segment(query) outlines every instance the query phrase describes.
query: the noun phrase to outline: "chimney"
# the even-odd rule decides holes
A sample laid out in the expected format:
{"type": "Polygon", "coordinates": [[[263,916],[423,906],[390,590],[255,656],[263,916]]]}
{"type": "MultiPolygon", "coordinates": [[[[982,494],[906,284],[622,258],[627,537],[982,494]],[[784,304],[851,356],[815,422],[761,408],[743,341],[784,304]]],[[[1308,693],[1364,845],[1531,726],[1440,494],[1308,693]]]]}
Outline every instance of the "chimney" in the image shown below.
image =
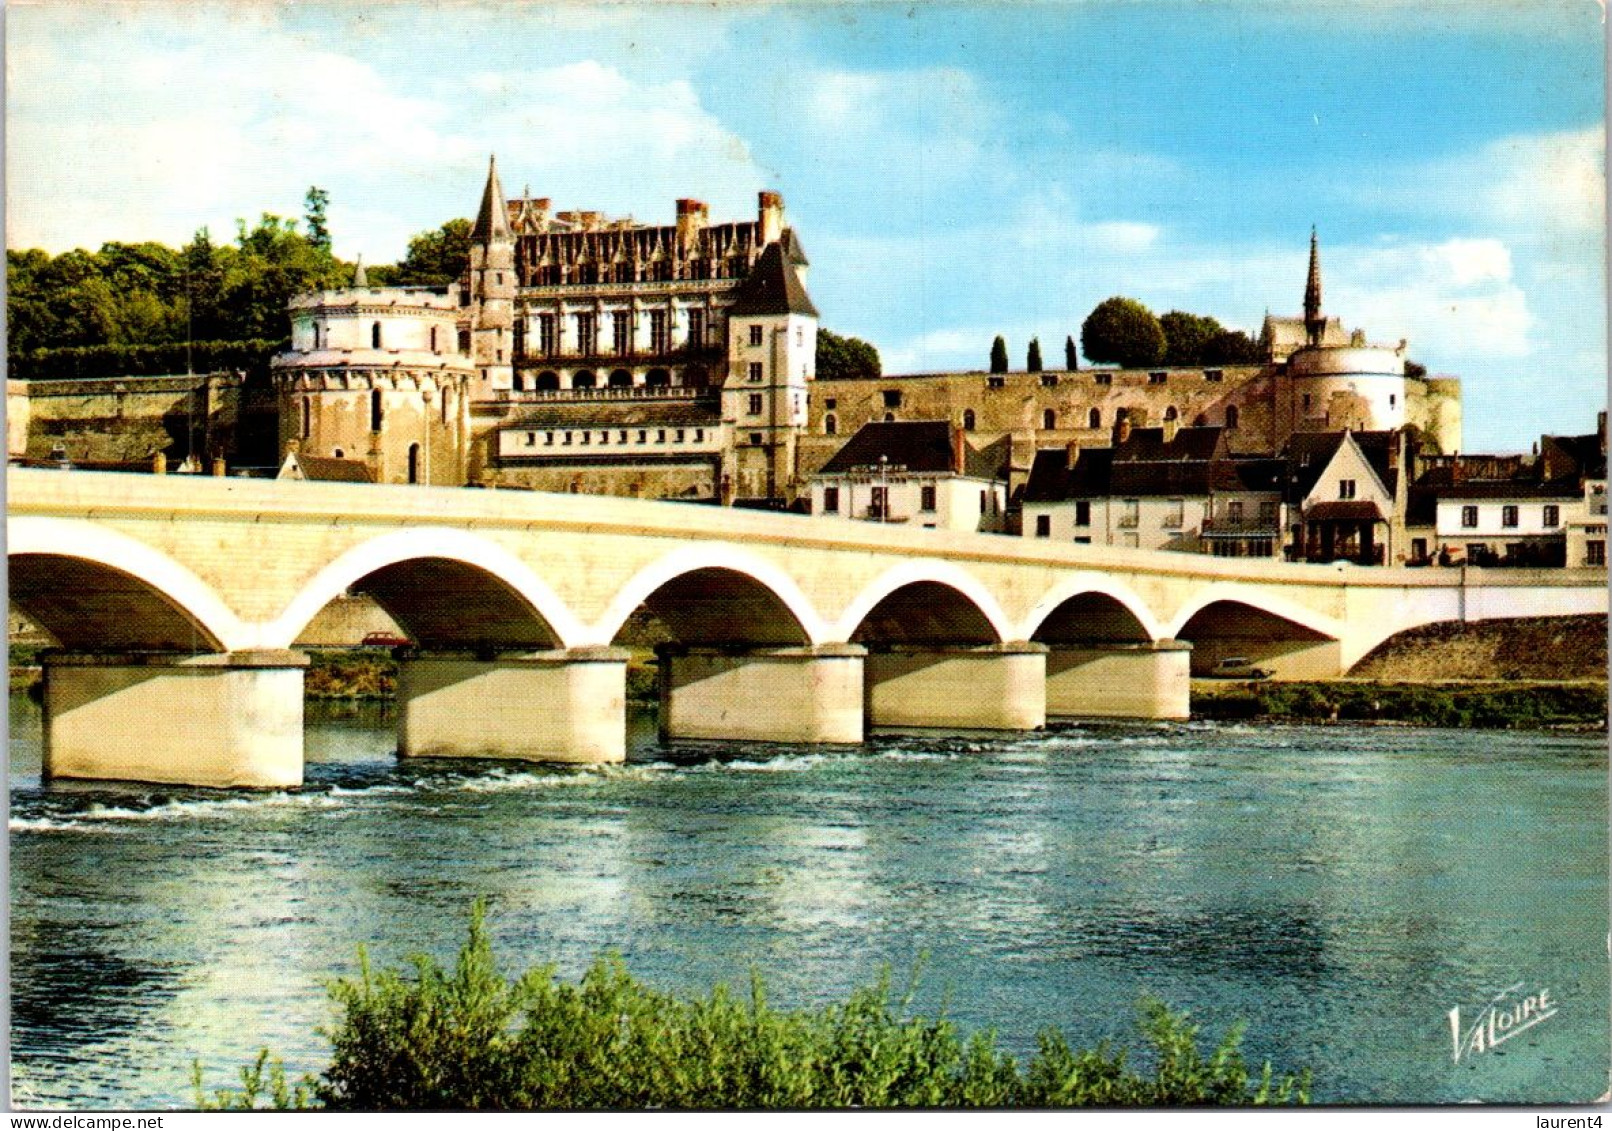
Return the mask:
{"type": "Polygon", "coordinates": [[[1079,441],[1071,441],[1066,446],[1066,465],[1068,469],[1072,470],[1077,464],[1081,448],[1079,441]]]}
{"type": "Polygon", "coordinates": [[[226,460],[222,457],[214,457],[211,462],[211,472],[214,477],[224,477],[226,474],[226,460]]]}
{"type": "Polygon", "coordinates": [[[964,431],[960,426],[952,425],[952,470],[959,475],[964,475],[966,468],[967,446],[964,431]]]}
{"type": "Polygon", "coordinates": [[[783,198],[778,192],[762,191],[758,196],[759,245],[764,246],[776,242],[781,238],[784,212],[783,198]]]}
{"type": "Polygon", "coordinates": [[[697,241],[699,232],[706,227],[708,214],[707,206],[699,200],[686,198],[676,201],[676,231],[678,242],[685,248],[692,248],[697,241]]]}
{"type": "Polygon", "coordinates": [[[164,452],[159,451],[154,454],[152,464],[152,470],[155,475],[165,475],[167,472],[167,460],[164,452]]]}

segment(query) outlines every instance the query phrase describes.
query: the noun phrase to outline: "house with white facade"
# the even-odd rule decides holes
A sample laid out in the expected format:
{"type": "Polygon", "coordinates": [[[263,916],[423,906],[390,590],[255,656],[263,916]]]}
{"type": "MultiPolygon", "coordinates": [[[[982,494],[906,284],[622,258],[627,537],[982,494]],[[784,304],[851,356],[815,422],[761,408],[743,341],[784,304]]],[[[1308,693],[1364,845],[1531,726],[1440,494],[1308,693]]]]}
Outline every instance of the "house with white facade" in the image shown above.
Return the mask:
{"type": "Polygon", "coordinates": [[[1116,429],[1112,448],[1080,449],[1077,445],[1037,453],[1022,499],[1022,532],[1025,537],[1136,548],[1212,553],[1222,556],[1273,556],[1281,539],[1281,473],[1284,466],[1280,460],[1233,457],[1221,427],[1132,429],[1125,420],[1116,429]]]}
{"type": "Polygon", "coordinates": [[[811,479],[812,513],[817,516],[909,525],[931,529],[1000,532],[1006,527],[1007,445],[999,442],[981,450],[971,446],[962,430],[944,421],[872,422],[862,427],[811,479]]]}
{"type": "Polygon", "coordinates": [[[1362,565],[1398,564],[1406,560],[1410,551],[1405,536],[1406,491],[1409,481],[1400,473],[1408,451],[1405,431],[1343,432],[1294,434],[1287,448],[1287,485],[1291,539],[1286,552],[1289,560],[1326,563],[1344,561],[1362,565]]]}

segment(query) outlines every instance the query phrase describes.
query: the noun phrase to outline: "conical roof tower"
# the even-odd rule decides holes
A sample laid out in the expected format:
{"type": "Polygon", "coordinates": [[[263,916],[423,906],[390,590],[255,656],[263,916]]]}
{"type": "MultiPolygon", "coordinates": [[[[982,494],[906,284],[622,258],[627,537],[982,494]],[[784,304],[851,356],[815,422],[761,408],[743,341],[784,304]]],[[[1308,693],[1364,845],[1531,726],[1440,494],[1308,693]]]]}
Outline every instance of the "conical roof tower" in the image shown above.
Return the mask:
{"type": "Polygon", "coordinates": [[[489,171],[477,218],[472,233],[472,241],[484,244],[514,239],[507,213],[507,203],[498,176],[496,165],[496,156],[491,156],[489,162],[489,171]]]}
{"type": "Polygon", "coordinates": [[[1312,226],[1308,273],[1304,304],[1304,317],[1310,346],[1317,347],[1321,344],[1327,320],[1322,312],[1322,287],[1317,232],[1312,226]]]}

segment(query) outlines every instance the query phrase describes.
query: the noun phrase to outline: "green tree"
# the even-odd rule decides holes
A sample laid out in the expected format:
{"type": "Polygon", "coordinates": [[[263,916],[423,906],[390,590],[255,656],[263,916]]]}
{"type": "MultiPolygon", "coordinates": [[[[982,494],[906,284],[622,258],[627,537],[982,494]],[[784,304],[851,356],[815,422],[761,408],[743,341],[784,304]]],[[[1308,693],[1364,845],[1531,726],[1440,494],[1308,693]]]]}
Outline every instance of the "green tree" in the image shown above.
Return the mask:
{"type": "Polygon", "coordinates": [[[1224,330],[1206,342],[1203,349],[1202,364],[1211,365],[1255,365],[1263,362],[1264,355],[1259,343],[1242,331],[1224,330]]]}
{"type": "Polygon", "coordinates": [[[864,340],[855,337],[839,335],[825,328],[819,327],[816,341],[816,377],[821,380],[835,380],[877,378],[882,374],[882,361],[876,348],[864,340]]]}
{"type": "Polygon", "coordinates": [[[1144,367],[1157,364],[1163,357],[1166,343],[1164,333],[1157,319],[1146,306],[1132,299],[1116,296],[1105,300],[1096,307],[1084,322],[1081,341],[1083,354],[1093,362],[1117,364],[1126,368],[1144,367]]]}
{"type": "Polygon", "coordinates": [[[1176,310],[1168,312],[1158,319],[1166,340],[1166,346],[1163,362],[1173,366],[1196,366],[1206,363],[1205,349],[1209,341],[1226,331],[1214,317],[1197,315],[1176,310]]]}
{"type": "Polygon", "coordinates": [[[1027,352],[1026,371],[1034,373],[1041,372],[1043,367],[1041,352],[1038,338],[1032,338],[1029,344],[1027,352]]]}
{"type": "MultiPolygon", "coordinates": [[[[410,240],[406,257],[398,266],[390,283],[401,286],[444,286],[459,280],[468,263],[472,224],[468,219],[453,219],[436,230],[419,233],[410,240]]],[[[374,281],[374,269],[370,269],[371,276],[374,281]]]]}
{"type": "Polygon", "coordinates": [[[1066,340],[1065,349],[1066,369],[1071,372],[1079,370],[1079,355],[1072,336],[1067,336],[1066,340]]]}
{"type": "Polygon", "coordinates": [[[316,186],[310,186],[305,197],[305,213],[306,239],[316,248],[328,253],[331,248],[331,239],[327,224],[327,208],[330,197],[326,191],[316,186]]]}
{"type": "Polygon", "coordinates": [[[1008,359],[1007,350],[1004,338],[998,334],[994,340],[991,348],[990,361],[990,373],[1008,373],[1008,359]]]}

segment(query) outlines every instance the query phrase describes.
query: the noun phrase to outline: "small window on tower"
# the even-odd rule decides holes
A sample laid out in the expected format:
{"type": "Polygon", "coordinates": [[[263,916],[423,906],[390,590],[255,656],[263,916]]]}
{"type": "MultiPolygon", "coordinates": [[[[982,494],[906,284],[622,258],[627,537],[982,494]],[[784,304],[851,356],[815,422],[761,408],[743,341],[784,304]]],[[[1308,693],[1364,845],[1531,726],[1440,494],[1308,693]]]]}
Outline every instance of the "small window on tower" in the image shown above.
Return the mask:
{"type": "Polygon", "coordinates": [[[379,349],[382,347],[382,332],[381,323],[377,321],[372,324],[372,348],[379,349]]]}
{"type": "Polygon", "coordinates": [[[887,389],[882,391],[882,395],[884,407],[889,408],[899,408],[902,404],[902,392],[898,389],[887,389]]]}

